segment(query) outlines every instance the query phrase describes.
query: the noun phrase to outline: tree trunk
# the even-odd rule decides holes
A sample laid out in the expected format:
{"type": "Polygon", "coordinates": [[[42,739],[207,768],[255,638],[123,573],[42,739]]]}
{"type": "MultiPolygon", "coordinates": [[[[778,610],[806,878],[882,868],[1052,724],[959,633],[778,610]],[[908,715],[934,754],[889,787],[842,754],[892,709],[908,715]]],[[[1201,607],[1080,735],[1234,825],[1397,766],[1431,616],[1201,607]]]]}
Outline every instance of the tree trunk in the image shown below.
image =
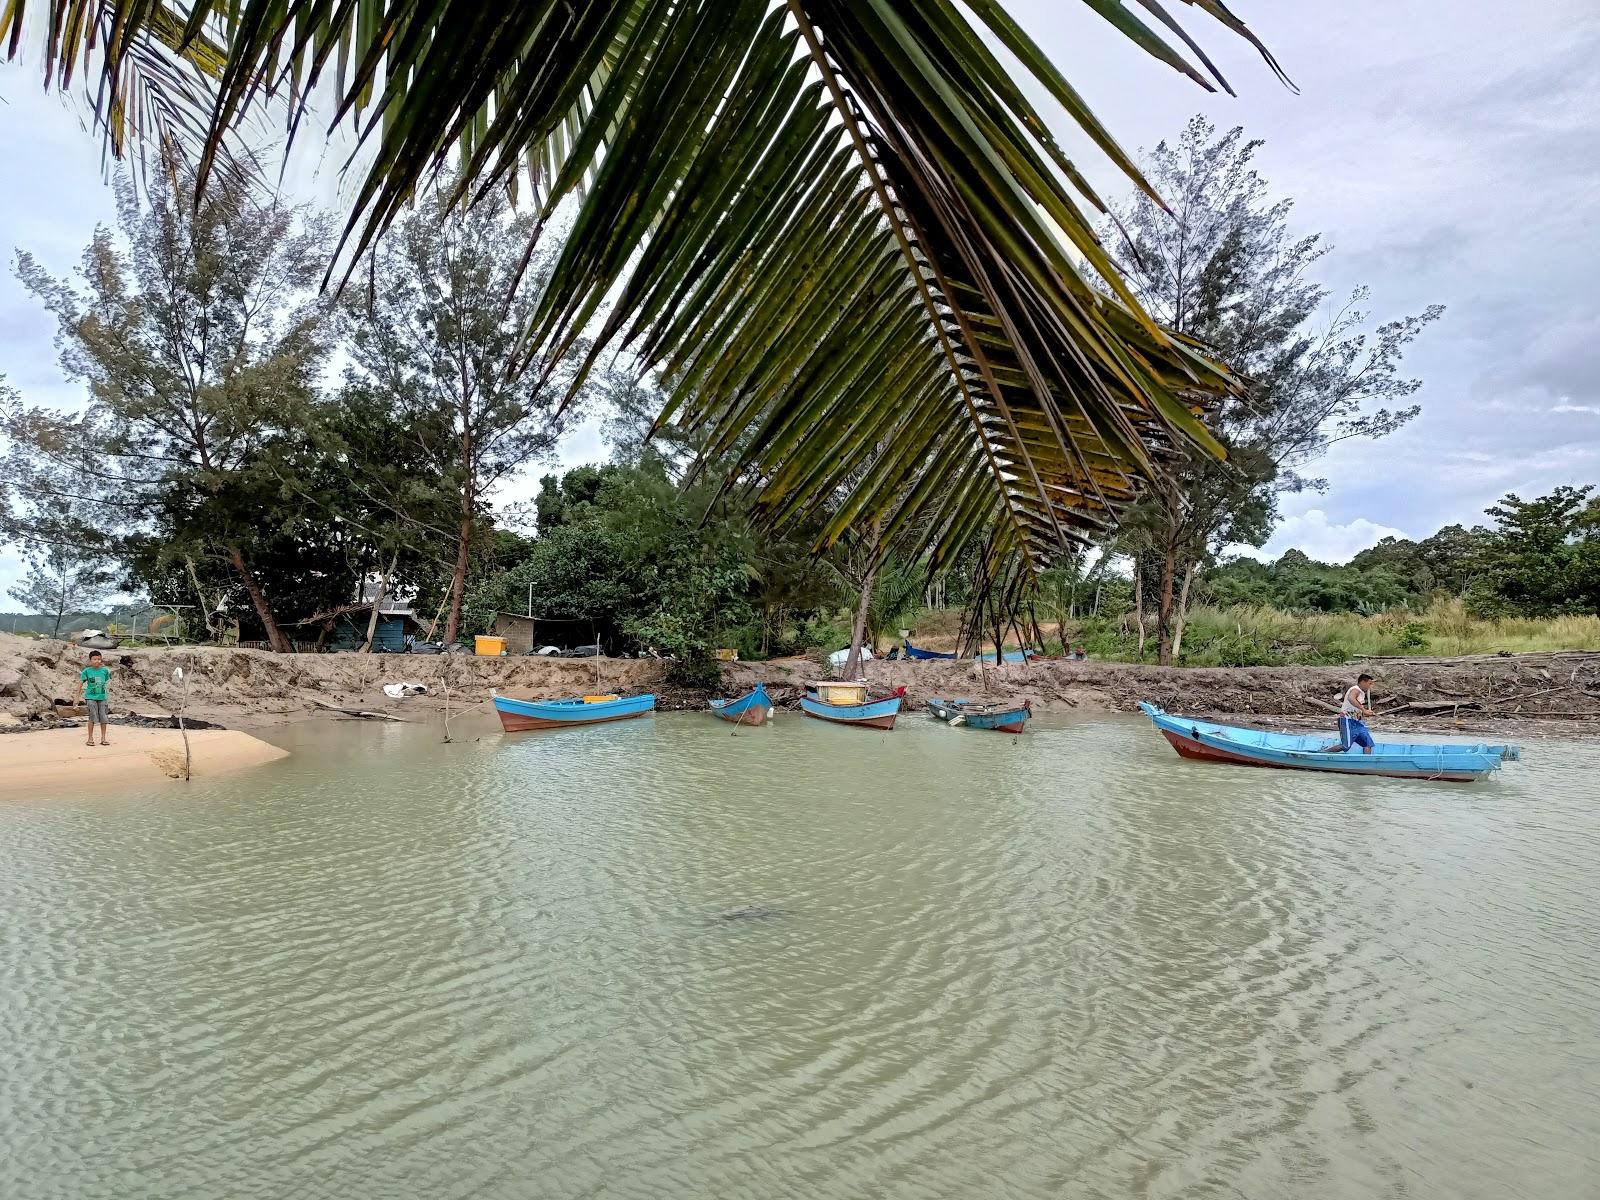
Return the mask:
{"type": "Polygon", "coordinates": [[[293,653],[293,645],[279,627],[270,607],[269,601],[256,578],[247,565],[241,549],[237,546],[231,545],[226,548],[231,561],[239,575],[265,632],[269,647],[276,653],[293,653]]]}
{"type": "Polygon", "coordinates": [[[861,653],[865,636],[869,609],[878,568],[875,546],[874,557],[864,577],[861,587],[858,605],[853,626],[850,652],[845,663],[844,677],[848,679],[859,678],[861,667],[861,653]]]}
{"type": "Polygon", "coordinates": [[[372,604],[364,642],[360,652],[370,654],[380,616],[381,604],[388,594],[389,583],[398,564],[398,550],[392,556],[388,569],[382,575],[377,592],[372,604]]]}
{"type": "Polygon", "coordinates": [[[1186,563],[1174,621],[1174,630],[1172,655],[1175,662],[1181,658],[1181,646],[1186,622],[1190,591],[1195,567],[1194,561],[1186,563]]]}
{"type": "Polygon", "coordinates": [[[457,556],[453,572],[449,596],[449,610],[446,622],[443,640],[446,646],[455,644],[460,628],[470,553],[470,544],[472,532],[472,520],[470,515],[464,515],[461,521],[457,556]]]}
{"type": "Polygon", "coordinates": [[[1142,570],[1140,561],[1136,556],[1134,563],[1133,583],[1135,614],[1138,631],[1138,645],[1137,654],[1141,663],[1146,640],[1146,629],[1144,617],[1142,597],[1142,570]]]}
{"type": "Polygon", "coordinates": [[[1172,632],[1172,620],[1174,601],[1176,568],[1176,547],[1169,543],[1163,555],[1158,614],[1158,665],[1169,667],[1173,665],[1172,632]]]}

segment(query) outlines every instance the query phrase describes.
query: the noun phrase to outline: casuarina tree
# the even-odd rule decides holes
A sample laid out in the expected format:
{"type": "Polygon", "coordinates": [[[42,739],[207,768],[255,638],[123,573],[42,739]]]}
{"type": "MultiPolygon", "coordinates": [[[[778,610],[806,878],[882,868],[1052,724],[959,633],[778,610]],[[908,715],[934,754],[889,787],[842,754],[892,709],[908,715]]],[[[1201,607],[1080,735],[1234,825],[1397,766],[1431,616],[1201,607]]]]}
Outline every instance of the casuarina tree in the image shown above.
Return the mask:
{"type": "Polygon", "coordinates": [[[455,503],[454,542],[444,639],[453,642],[460,629],[475,530],[498,483],[553,450],[563,426],[580,410],[584,391],[606,386],[593,375],[577,387],[573,366],[526,358],[523,334],[543,295],[557,245],[550,238],[529,249],[535,218],[512,207],[502,191],[492,189],[470,208],[450,207],[447,187],[429,190],[374,248],[370,269],[346,294],[348,349],[353,362],[348,387],[361,389],[368,405],[382,404],[455,503]]]}
{"type": "Polygon", "coordinates": [[[299,507],[264,512],[262,494],[277,496],[277,458],[268,449],[301,435],[326,351],[318,285],[327,260],[325,240],[295,210],[262,198],[243,176],[223,172],[196,198],[192,175],[177,168],[155,177],[145,205],[126,176],[117,183],[118,231],[98,228],[73,279],[56,279],[26,251],[17,253],[16,274],[56,317],[62,367],[88,387],[89,405],[74,413],[10,405],[3,431],[37,474],[37,490],[60,489],[56,499],[103,529],[137,533],[160,514],[164,540],[176,553],[222,560],[243,589],[273,650],[291,650],[270,596],[253,564],[255,546],[278,532],[277,525],[301,518],[299,507]]]}
{"type": "Polygon", "coordinates": [[[1273,199],[1254,162],[1262,142],[1247,140],[1238,127],[1222,134],[1197,115],[1174,141],[1160,143],[1144,162],[1146,176],[1170,211],[1145,194],[1136,195],[1103,230],[1124,276],[1146,309],[1167,327],[1210,346],[1249,382],[1246,392],[1222,398],[1210,424],[1228,451],[1226,461],[1179,445],[1177,466],[1161,475],[1126,520],[1119,546],[1134,557],[1141,591],[1155,587],[1159,661],[1170,666],[1181,649],[1182,628],[1195,571],[1227,543],[1261,543],[1270,533],[1279,494],[1323,485],[1306,472],[1335,441],[1385,436],[1417,415],[1409,399],[1421,384],[1400,373],[1410,343],[1444,311],[1440,305],[1371,327],[1365,287],[1357,289],[1341,304],[1330,305],[1330,292],[1313,279],[1319,261],[1331,250],[1318,235],[1298,235],[1290,229],[1291,200],[1273,199]]]}

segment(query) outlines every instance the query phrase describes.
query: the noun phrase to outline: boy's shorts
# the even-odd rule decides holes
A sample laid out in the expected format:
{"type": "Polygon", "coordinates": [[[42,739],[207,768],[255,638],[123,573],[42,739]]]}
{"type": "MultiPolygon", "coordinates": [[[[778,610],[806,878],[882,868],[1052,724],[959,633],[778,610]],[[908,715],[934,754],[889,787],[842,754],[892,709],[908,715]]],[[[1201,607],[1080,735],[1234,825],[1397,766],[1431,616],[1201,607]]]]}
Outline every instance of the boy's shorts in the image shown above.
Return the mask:
{"type": "Polygon", "coordinates": [[[103,700],[87,699],[85,702],[90,723],[104,725],[107,719],[107,701],[103,700]]]}
{"type": "Polygon", "coordinates": [[[1370,733],[1362,721],[1354,718],[1340,717],[1339,722],[1340,739],[1342,748],[1347,751],[1354,745],[1368,749],[1373,748],[1374,743],[1370,733]]]}

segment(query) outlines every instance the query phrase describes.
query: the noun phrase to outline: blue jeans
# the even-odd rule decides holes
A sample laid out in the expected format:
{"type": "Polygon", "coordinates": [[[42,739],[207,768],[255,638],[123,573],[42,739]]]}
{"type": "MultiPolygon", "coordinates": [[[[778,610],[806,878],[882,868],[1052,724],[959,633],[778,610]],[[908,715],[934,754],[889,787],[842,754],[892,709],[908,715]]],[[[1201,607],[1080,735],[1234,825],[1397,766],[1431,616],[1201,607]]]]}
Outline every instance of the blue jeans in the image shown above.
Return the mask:
{"type": "Polygon", "coordinates": [[[1342,749],[1348,752],[1353,746],[1359,746],[1365,749],[1373,749],[1374,743],[1369,731],[1360,719],[1342,716],[1339,719],[1339,730],[1342,749]]]}

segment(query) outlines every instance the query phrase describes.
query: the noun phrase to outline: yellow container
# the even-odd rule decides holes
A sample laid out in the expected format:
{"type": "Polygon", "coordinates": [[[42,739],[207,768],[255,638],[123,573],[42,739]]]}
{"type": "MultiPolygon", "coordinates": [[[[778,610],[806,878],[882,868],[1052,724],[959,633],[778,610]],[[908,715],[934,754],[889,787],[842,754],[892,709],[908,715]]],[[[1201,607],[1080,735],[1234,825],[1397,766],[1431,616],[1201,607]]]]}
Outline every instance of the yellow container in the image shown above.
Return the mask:
{"type": "Polygon", "coordinates": [[[506,639],[502,637],[486,636],[475,636],[475,656],[496,657],[504,655],[506,648],[506,639]]]}
{"type": "Polygon", "coordinates": [[[607,694],[603,695],[584,695],[581,699],[586,703],[597,703],[613,701],[619,699],[619,694],[607,694]]]}
{"type": "Polygon", "coordinates": [[[738,660],[738,654],[737,649],[729,648],[723,648],[715,650],[715,658],[719,661],[729,662],[738,660]]]}

